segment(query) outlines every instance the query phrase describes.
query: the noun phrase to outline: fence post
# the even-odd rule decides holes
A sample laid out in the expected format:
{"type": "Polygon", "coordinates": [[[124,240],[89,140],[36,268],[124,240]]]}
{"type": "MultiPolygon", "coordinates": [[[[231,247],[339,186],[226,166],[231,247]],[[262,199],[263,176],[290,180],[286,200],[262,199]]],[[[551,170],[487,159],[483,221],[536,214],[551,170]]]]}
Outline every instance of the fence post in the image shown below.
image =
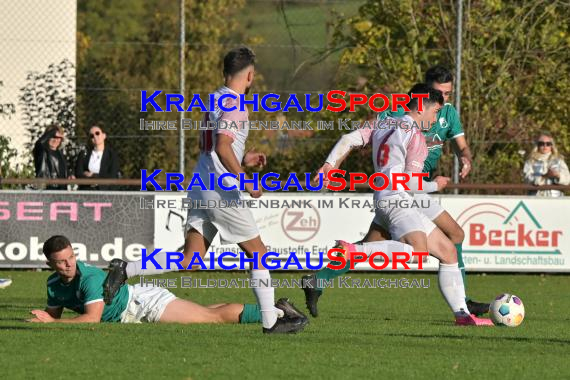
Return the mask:
{"type": "MultiPolygon", "coordinates": [[[[185,0],[179,0],[180,11],[179,19],[180,37],[179,60],[179,80],[180,94],[185,95],[185,61],[184,63],[185,55],[185,0]]],[[[182,125],[185,114],[184,110],[179,113],[179,129],[178,127],[179,135],[179,172],[185,175],[185,151],[184,130],[182,129],[182,125]]]]}
{"type": "MultiPolygon", "coordinates": [[[[462,41],[462,27],[463,5],[463,0],[457,0],[457,11],[456,28],[457,32],[456,37],[456,57],[455,94],[455,105],[458,115],[460,115],[461,97],[461,73],[462,41]]],[[[453,179],[455,184],[459,183],[459,161],[456,155],[454,153],[454,168],[453,179]]],[[[458,194],[458,189],[455,189],[453,193],[458,194]]]]}

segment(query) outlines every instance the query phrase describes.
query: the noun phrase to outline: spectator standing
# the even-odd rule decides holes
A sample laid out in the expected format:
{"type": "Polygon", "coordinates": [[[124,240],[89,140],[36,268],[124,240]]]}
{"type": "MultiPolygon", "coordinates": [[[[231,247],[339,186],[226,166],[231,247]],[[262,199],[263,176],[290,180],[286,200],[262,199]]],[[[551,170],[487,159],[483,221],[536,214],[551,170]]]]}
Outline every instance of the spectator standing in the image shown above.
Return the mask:
{"type": "MultiPolygon", "coordinates": [[[[52,125],[47,127],[44,133],[36,142],[33,151],[36,178],[57,179],[75,178],[68,172],[68,166],[63,153],[60,149],[65,136],[63,128],[57,125],[52,125]]],[[[67,189],[67,185],[47,185],[45,189],[52,190],[63,190],[67,189]]]]}
{"type": "MultiPolygon", "coordinates": [[[[524,179],[526,183],[538,186],[551,185],[555,184],[566,185],[570,184],[570,173],[568,167],[563,158],[559,153],[555,145],[552,135],[547,132],[542,132],[536,142],[536,144],[524,165],[524,179]]],[[[536,190],[529,193],[531,195],[555,197],[563,196],[562,192],[558,190],[536,190]]]]}
{"type": "MultiPolygon", "coordinates": [[[[105,179],[119,178],[119,161],[117,153],[106,143],[107,135],[99,125],[93,125],[89,131],[89,143],[86,149],[80,154],[76,164],[75,172],[76,178],[107,178],[105,179]]],[[[113,189],[113,186],[84,185],[79,188],[85,190],[98,190],[113,189]]]]}

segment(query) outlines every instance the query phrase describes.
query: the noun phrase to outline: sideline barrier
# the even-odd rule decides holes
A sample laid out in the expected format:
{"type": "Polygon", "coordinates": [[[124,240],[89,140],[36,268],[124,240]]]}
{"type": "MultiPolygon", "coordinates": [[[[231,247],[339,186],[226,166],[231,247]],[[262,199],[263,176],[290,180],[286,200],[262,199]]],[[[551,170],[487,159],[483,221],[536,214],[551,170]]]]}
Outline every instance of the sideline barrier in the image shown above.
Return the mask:
{"type": "Polygon", "coordinates": [[[140,198],[152,199],[153,195],[143,195],[139,193],[113,192],[73,192],[51,191],[1,191],[0,196],[0,267],[19,268],[28,268],[47,267],[41,250],[44,241],[53,235],[59,234],[67,236],[71,241],[79,259],[90,264],[98,266],[106,266],[108,261],[115,257],[130,259],[138,259],[142,248],[153,245],[154,213],[150,210],[141,210],[139,206],[140,198]]]}
{"type": "MultiPolygon", "coordinates": [[[[0,196],[0,267],[20,268],[45,267],[45,261],[41,252],[43,241],[53,234],[62,234],[69,237],[81,259],[94,265],[103,266],[114,257],[132,260],[139,258],[142,248],[176,251],[183,246],[183,231],[187,212],[181,208],[186,193],[19,191],[1,191],[0,196]],[[172,208],[141,209],[141,203],[171,201],[172,208]]],[[[570,221],[564,215],[570,215],[570,203],[564,198],[515,197],[503,196],[462,196],[435,196],[465,230],[464,259],[469,271],[542,272],[570,272],[570,221]]],[[[372,208],[366,204],[372,200],[371,194],[330,193],[322,194],[282,194],[277,195],[265,194],[260,200],[278,208],[261,207],[252,209],[263,240],[271,251],[276,251],[284,261],[291,251],[299,253],[301,262],[304,266],[305,252],[311,252],[311,263],[318,264],[318,252],[323,251],[326,264],[326,251],[331,248],[336,239],[359,241],[367,231],[373,216],[372,208]]],[[[216,255],[226,251],[239,252],[237,245],[222,246],[216,237],[211,248],[216,255]]],[[[425,270],[436,270],[438,261],[431,258],[425,265],[425,270]]],[[[369,266],[363,263],[356,267],[360,270],[370,270],[369,266]]],[[[231,265],[234,261],[228,259],[223,262],[231,265]]]]}

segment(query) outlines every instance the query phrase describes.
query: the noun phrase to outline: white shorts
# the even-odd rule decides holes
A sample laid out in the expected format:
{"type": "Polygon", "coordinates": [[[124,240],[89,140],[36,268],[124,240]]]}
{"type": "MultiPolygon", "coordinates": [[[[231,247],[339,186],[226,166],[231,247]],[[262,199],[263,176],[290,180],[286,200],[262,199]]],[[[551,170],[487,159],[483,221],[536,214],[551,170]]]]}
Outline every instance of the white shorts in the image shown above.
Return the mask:
{"type": "Polygon", "coordinates": [[[176,296],[168,290],[164,288],[148,286],[137,285],[128,285],[129,295],[129,299],[126,310],[121,314],[121,323],[137,323],[148,322],[155,323],[159,321],[164,311],[169,303],[176,299],[176,296]]]}
{"type": "Polygon", "coordinates": [[[420,207],[418,210],[432,221],[433,221],[445,211],[443,207],[438,203],[440,202],[433,198],[428,194],[423,193],[421,194],[414,194],[414,199],[418,202],[420,206],[425,205],[427,206],[429,202],[429,207],[420,207]]]}
{"type": "MultiPolygon", "coordinates": [[[[375,209],[375,216],[373,222],[389,232],[392,240],[399,240],[405,235],[411,232],[418,231],[424,232],[428,236],[436,227],[434,223],[424,214],[417,208],[385,207],[375,209]]],[[[411,205],[411,196],[405,193],[401,193],[385,198],[387,201],[397,199],[407,200],[411,205]]]]}
{"type": "Polygon", "coordinates": [[[220,239],[222,244],[233,244],[248,241],[260,235],[252,213],[248,208],[230,208],[192,209],[188,211],[188,216],[185,231],[185,236],[193,227],[211,243],[218,232],[220,232],[220,239]]]}
{"type": "MultiPolygon", "coordinates": [[[[259,236],[259,232],[251,210],[247,208],[237,207],[229,207],[227,208],[203,208],[189,209],[184,235],[193,228],[201,234],[211,243],[218,232],[220,232],[221,244],[233,244],[247,241],[259,236]]],[[[230,201],[241,201],[241,195],[237,192],[233,191],[222,193],[215,191],[192,191],[187,195],[194,200],[206,201],[210,200],[217,201],[223,200],[230,201]]]]}

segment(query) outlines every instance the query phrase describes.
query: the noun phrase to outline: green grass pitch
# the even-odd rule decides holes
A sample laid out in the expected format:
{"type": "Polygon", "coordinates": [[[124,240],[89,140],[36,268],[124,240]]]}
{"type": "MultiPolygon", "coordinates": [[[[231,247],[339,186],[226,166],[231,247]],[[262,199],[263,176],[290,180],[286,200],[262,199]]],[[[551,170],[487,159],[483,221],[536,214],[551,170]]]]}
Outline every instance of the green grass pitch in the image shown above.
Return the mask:
{"type": "MultiPolygon", "coordinates": [[[[360,273],[351,275],[360,279],[376,277],[430,279],[430,289],[328,289],[320,301],[320,317],[311,320],[305,331],[297,335],[269,336],[261,334],[261,325],[214,325],[104,324],[90,325],[34,324],[22,322],[32,308],[42,308],[45,304],[45,281],[49,272],[3,271],[0,277],[11,277],[15,283],[0,292],[0,372],[3,379],[63,378],[134,379],[243,379],[303,378],[312,379],[349,378],[436,379],[454,377],[466,379],[535,379],[568,378],[570,371],[570,296],[570,277],[555,275],[469,275],[468,291],[476,300],[489,300],[503,292],[511,292],[521,297],[526,307],[526,318],[519,328],[482,328],[453,326],[451,313],[439,294],[435,273],[360,273]]],[[[255,302],[251,289],[179,289],[172,289],[178,296],[202,303],[235,302],[255,302]]],[[[301,289],[277,289],[276,297],[287,296],[305,311],[303,294],[301,289]]],[[[203,272],[186,274],[196,278],[247,278],[247,273],[221,273],[203,272]]],[[[273,273],[276,278],[299,278],[300,273],[273,273]]],[[[180,278],[181,274],[171,274],[166,277],[180,278]]]]}

